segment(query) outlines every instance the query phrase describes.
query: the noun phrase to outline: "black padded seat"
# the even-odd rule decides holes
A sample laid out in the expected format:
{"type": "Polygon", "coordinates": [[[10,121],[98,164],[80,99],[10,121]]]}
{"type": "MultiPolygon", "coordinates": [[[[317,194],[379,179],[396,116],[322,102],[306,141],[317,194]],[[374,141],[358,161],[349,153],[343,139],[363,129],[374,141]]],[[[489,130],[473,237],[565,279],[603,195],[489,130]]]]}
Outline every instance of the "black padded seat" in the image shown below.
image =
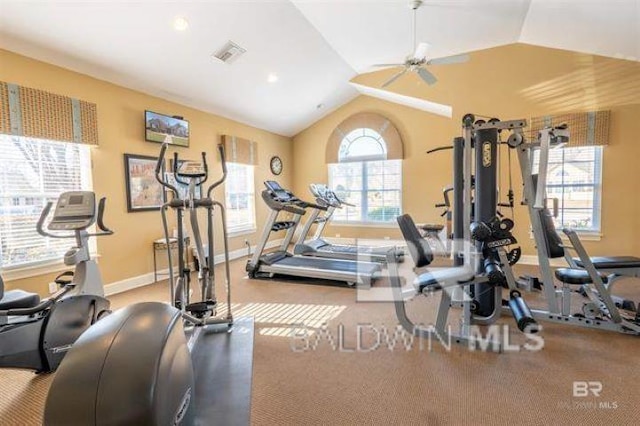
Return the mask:
{"type": "Polygon", "coordinates": [[[474,274],[465,268],[461,267],[449,267],[451,268],[436,269],[421,274],[416,277],[414,281],[414,285],[417,291],[421,293],[425,291],[438,291],[444,288],[458,285],[472,281],[474,278],[474,274]]]}
{"type": "MultiPolygon", "coordinates": [[[[640,268],[640,258],[631,256],[614,256],[610,257],[592,257],[591,260],[594,265],[595,269],[613,269],[636,268],[640,268]]],[[[578,258],[574,258],[576,265],[580,267],[584,267],[582,261],[578,258]]]]}
{"type": "MultiPolygon", "coordinates": [[[[555,275],[557,279],[564,283],[574,285],[581,285],[588,284],[592,283],[592,279],[586,270],[581,269],[561,268],[555,271],[555,275]]],[[[599,274],[604,284],[607,282],[607,278],[604,274],[599,274]]]]}
{"type": "Polygon", "coordinates": [[[12,290],[10,291],[6,291],[3,296],[0,300],[0,310],[18,309],[36,307],[40,302],[40,298],[38,294],[34,293],[27,292],[22,290],[12,290]]]}
{"type": "Polygon", "coordinates": [[[429,265],[433,260],[433,255],[427,241],[421,236],[413,220],[410,215],[406,214],[397,217],[397,221],[404,238],[407,243],[408,250],[415,263],[416,268],[421,268],[429,265]]]}

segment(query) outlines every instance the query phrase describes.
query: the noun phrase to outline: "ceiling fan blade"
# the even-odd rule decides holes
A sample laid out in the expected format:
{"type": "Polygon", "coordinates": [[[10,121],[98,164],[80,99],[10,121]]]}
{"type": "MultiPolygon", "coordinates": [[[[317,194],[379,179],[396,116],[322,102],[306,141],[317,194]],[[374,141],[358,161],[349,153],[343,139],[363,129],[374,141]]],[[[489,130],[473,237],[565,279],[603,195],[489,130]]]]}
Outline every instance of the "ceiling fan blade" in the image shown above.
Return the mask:
{"type": "Polygon", "coordinates": [[[395,63],[391,64],[375,64],[371,66],[373,67],[389,67],[404,66],[404,64],[402,63],[395,63]]]}
{"type": "Polygon", "coordinates": [[[432,59],[426,62],[427,65],[433,65],[454,64],[463,63],[469,61],[469,55],[465,54],[459,54],[461,55],[456,55],[432,59]]]}
{"type": "Polygon", "coordinates": [[[432,85],[436,83],[437,79],[433,74],[424,68],[423,69],[422,67],[417,69],[417,73],[421,78],[424,81],[429,85],[432,85]]]}
{"type": "Polygon", "coordinates": [[[407,70],[406,68],[401,71],[393,76],[382,85],[382,87],[386,87],[395,81],[407,72],[407,70]]]}
{"type": "Polygon", "coordinates": [[[413,58],[416,59],[421,59],[426,57],[430,45],[427,43],[423,42],[418,44],[414,53],[413,58]]]}

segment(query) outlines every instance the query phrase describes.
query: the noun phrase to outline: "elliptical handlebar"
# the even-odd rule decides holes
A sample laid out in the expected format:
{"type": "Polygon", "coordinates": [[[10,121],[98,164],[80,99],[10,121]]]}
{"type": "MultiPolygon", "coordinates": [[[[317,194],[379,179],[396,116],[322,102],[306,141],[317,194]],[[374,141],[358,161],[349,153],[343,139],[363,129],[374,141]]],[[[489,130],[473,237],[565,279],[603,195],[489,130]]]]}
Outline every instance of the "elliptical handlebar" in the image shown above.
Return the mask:
{"type": "Polygon", "coordinates": [[[178,174],[179,157],[178,152],[174,152],[173,159],[173,171],[174,179],[179,183],[182,185],[188,186],[188,182],[181,180],[178,174]]]}
{"type": "MultiPolygon", "coordinates": [[[[210,185],[207,190],[207,198],[211,198],[211,194],[214,189],[220,185],[226,180],[227,174],[227,167],[226,163],[225,150],[223,145],[219,143],[218,148],[221,160],[221,165],[223,173],[221,177],[210,185]]],[[[206,162],[205,165],[205,170],[207,170],[206,167],[206,162]]],[[[203,161],[204,159],[204,152],[203,154],[203,161]]]]}
{"type": "MultiPolygon", "coordinates": [[[[162,145],[161,149],[156,166],[155,173],[156,180],[164,187],[172,191],[175,198],[179,196],[178,189],[165,180],[162,176],[162,170],[165,159],[166,151],[168,147],[168,143],[164,142],[162,145]]],[[[174,171],[177,167],[177,161],[174,161],[174,171]]],[[[175,159],[177,156],[177,152],[176,154],[175,159]]],[[[174,174],[175,177],[175,171],[174,174]]]]}

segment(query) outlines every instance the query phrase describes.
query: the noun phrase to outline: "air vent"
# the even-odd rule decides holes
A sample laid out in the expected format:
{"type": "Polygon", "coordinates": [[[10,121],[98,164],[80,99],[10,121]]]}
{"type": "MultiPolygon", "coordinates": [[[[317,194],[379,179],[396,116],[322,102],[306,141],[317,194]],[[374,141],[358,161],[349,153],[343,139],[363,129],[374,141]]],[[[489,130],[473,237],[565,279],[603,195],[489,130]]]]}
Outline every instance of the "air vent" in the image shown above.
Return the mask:
{"type": "Polygon", "coordinates": [[[240,56],[246,52],[246,50],[235,43],[229,40],[220,50],[216,52],[213,56],[219,60],[226,63],[231,63],[235,61],[240,56]]]}

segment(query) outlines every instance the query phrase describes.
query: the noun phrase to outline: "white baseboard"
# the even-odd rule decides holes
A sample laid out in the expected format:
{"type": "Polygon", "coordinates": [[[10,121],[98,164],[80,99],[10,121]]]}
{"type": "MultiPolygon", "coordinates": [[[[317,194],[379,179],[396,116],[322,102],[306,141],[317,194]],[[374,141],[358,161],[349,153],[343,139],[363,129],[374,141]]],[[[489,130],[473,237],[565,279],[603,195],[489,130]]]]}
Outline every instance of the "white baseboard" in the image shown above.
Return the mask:
{"type": "MultiPolygon", "coordinates": [[[[148,273],[111,283],[105,286],[105,295],[109,296],[141,287],[154,283],[154,275],[153,271],[148,273]]],[[[229,259],[234,260],[247,256],[247,249],[245,248],[229,251],[229,259]]],[[[272,248],[282,245],[283,239],[270,240],[266,245],[266,249],[272,248]]],[[[214,256],[214,264],[221,264],[224,260],[224,254],[219,254],[214,256]]],[[[158,270],[158,274],[163,274],[162,279],[168,276],[168,269],[158,270]]],[[[255,245],[250,247],[252,252],[256,249],[255,245]]]]}

